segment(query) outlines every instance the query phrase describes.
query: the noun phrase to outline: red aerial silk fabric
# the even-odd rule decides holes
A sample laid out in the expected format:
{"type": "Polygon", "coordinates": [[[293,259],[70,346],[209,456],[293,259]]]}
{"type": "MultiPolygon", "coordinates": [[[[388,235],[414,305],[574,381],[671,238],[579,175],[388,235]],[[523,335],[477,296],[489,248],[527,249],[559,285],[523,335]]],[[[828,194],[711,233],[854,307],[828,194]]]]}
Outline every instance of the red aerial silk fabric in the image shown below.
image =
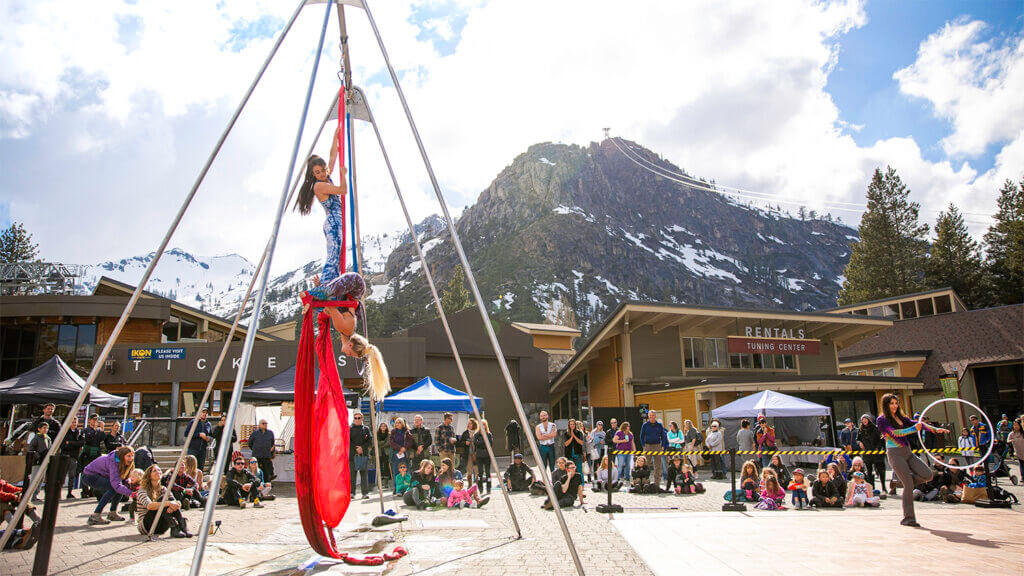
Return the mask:
{"type": "Polygon", "coordinates": [[[319,302],[306,295],[302,302],[311,305],[303,317],[296,367],[295,394],[295,450],[296,488],[301,521],[309,544],[318,554],[335,558],[342,558],[336,547],[332,532],[325,528],[325,524],[333,528],[339,524],[350,504],[350,485],[348,461],[348,414],[344,402],[330,338],[330,325],[328,316],[322,312],[318,313],[319,334],[314,352],[313,309],[326,306],[356,307],[358,303],[354,301],[319,302]],[[320,372],[319,390],[314,392],[314,362],[319,362],[320,372]]]}

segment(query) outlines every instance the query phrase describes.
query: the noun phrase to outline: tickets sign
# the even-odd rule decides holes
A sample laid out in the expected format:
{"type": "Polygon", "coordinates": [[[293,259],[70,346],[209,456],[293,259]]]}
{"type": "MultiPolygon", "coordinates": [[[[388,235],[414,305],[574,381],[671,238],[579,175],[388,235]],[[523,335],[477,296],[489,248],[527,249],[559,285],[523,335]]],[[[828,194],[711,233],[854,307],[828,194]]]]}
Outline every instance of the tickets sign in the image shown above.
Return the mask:
{"type": "Polygon", "coordinates": [[[130,360],[166,360],[185,359],[187,350],[183,347],[175,348],[132,348],[130,351],[130,360]]]}
{"type": "Polygon", "coordinates": [[[741,337],[728,336],[728,353],[757,354],[815,355],[819,355],[819,340],[809,339],[774,338],[741,337]]]}

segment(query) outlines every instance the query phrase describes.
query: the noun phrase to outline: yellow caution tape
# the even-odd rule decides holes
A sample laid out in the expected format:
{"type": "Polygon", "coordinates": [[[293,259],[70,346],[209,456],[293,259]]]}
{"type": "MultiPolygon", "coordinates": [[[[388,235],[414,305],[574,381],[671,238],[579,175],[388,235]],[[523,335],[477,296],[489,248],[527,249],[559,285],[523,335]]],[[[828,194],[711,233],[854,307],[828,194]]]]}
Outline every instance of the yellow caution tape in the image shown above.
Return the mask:
{"type": "MultiPolygon", "coordinates": [[[[886,450],[852,450],[848,451],[839,449],[829,450],[818,449],[816,450],[791,450],[775,451],[771,450],[759,451],[746,451],[736,450],[735,455],[748,455],[777,454],[781,456],[802,455],[827,455],[834,454],[857,455],[886,455],[886,450]]],[[[727,455],[731,452],[727,450],[712,451],[708,450],[674,451],[627,451],[613,450],[612,455],[646,455],[659,456],[682,455],[727,455]]],[[[933,453],[978,454],[979,450],[971,449],[945,448],[929,450],[933,453]]],[[[925,450],[920,449],[912,451],[916,454],[925,453],[925,450]]]]}

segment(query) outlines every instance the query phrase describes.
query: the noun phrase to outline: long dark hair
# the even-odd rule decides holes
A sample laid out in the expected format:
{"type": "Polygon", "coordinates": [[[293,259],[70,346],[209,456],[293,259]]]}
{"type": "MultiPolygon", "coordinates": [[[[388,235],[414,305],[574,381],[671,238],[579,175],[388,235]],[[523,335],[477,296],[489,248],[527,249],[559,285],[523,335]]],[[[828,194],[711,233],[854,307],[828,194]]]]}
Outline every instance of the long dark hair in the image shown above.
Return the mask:
{"type": "Polygon", "coordinates": [[[314,155],[307,160],[305,172],[305,178],[299,189],[296,201],[293,208],[298,210],[303,215],[309,215],[314,197],[313,187],[318,182],[314,174],[314,167],[319,166],[326,168],[326,163],[320,156],[314,155]]]}
{"type": "Polygon", "coordinates": [[[881,402],[881,415],[887,418],[891,425],[902,425],[910,420],[902,410],[902,406],[899,407],[896,413],[891,413],[890,408],[891,400],[895,398],[898,400],[898,396],[894,393],[888,393],[883,396],[881,402]]]}

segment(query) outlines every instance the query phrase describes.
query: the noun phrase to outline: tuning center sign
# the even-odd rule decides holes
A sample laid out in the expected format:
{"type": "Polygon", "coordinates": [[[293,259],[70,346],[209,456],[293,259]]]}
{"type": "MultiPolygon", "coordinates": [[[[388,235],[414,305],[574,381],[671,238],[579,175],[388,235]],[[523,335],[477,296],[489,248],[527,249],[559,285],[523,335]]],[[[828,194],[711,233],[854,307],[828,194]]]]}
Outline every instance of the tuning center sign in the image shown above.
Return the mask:
{"type": "Polygon", "coordinates": [[[819,355],[820,350],[820,340],[803,338],[805,330],[767,329],[747,327],[744,336],[728,336],[728,353],[759,354],[819,355]]]}

